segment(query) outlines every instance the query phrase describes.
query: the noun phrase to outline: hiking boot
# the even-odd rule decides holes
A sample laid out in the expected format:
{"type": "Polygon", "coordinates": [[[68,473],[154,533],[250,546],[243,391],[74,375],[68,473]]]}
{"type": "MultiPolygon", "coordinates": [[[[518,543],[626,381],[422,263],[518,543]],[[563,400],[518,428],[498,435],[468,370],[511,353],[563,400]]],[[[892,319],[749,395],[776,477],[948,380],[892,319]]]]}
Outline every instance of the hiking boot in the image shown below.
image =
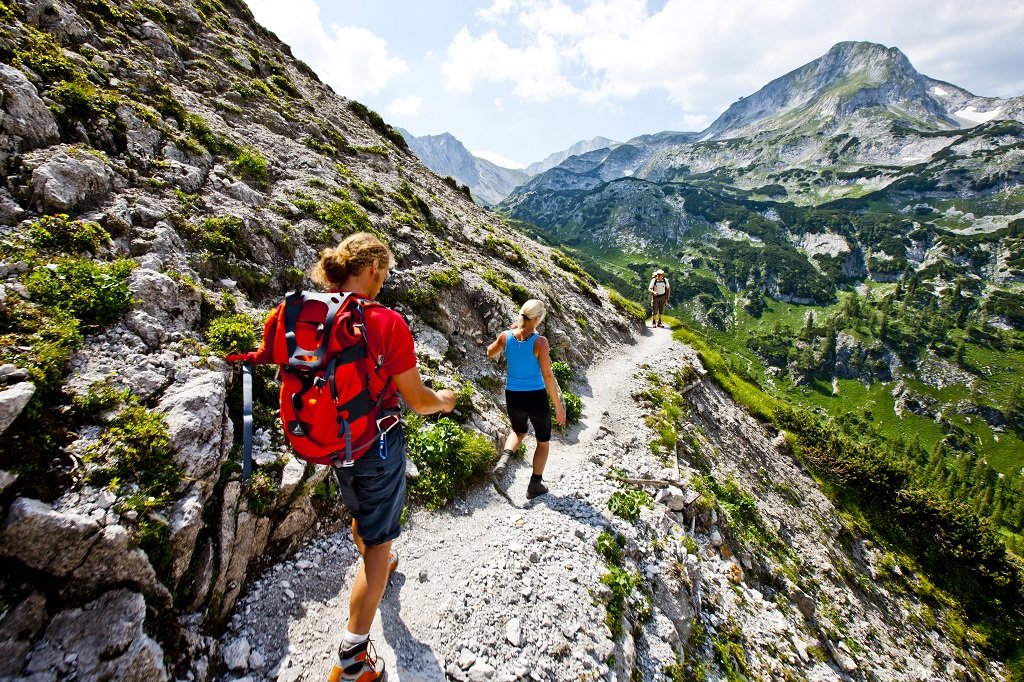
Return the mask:
{"type": "Polygon", "coordinates": [[[547,493],[548,489],[544,484],[541,478],[531,478],[527,490],[527,498],[531,499],[547,493]]]}
{"type": "Polygon", "coordinates": [[[376,680],[385,682],[387,678],[384,662],[378,660],[371,641],[368,640],[349,649],[343,650],[339,649],[338,657],[329,675],[328,682],[370,682],[376,680]]]}

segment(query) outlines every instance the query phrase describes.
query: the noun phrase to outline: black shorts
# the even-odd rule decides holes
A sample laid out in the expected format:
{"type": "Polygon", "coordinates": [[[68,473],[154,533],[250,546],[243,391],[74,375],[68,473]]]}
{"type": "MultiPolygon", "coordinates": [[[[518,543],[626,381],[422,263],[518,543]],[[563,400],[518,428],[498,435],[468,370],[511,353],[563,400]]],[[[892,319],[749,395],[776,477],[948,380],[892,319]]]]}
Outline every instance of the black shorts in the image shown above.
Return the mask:
{"type": "Polygon", "coordinates": [[[397,538],[401,532],[400,521],[405,501],[406,486],[405,469],[405,441],[402,425],[398,424],[387,433],[384,452],[380,450],[379,441],[358,459],[352,467],[334,468],[340,486],[341,498],[358,523],[358,532],[367,546],[379,545],[397,538]]]}
{"type": "Polygon", "coordinates": [[[505,391],[506,410],[511,422],[512,428],[515,433],[526,433],[528,429],[528,422],[532,424],[537,442],[549,442],[551,437],[551,419],[547,394],[545,389],[530,391],[505,391]]]}

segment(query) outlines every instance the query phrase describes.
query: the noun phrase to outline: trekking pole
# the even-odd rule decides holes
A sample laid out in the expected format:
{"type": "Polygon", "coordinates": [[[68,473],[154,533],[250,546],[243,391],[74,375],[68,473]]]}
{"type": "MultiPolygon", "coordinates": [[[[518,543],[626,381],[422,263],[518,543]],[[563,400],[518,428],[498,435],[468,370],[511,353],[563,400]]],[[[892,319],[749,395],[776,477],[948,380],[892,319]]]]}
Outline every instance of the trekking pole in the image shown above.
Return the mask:
{"type": "Polygon", "coordinates": [[[245,361],[242,365],[242,391],[243,395],[242,430],[242,483],[247,482],[251,476],[252,464],[253,425],[252,378],[252,365],[245,361]]]}

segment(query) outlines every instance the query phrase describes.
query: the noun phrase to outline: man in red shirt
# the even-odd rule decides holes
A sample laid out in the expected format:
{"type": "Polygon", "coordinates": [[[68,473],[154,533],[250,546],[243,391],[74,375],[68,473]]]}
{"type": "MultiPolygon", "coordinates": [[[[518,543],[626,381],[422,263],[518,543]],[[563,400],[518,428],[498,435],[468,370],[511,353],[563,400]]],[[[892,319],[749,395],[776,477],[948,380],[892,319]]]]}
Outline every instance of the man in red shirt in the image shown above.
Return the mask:
{"type": "MultiPolygon", "coordinates": [[[[404,438],[400,426],[388,432],[386,444],[388,456],[382,460],[374,447],[343,472],[350,477],[349,486],[343,486],[343,497],[347,505],[354,501],[353,539],[364,559],[350,594],[348,624],[330,680],[356,680],[363,682],[384,677],[384,662],[378,662],[369,641],[370,627],[397,559],[391,552],[392,540],[400,534],[400,519],[405,497],[405,463],[404,438]]],[[[424,385],[418,370],[411,331],[399,313],[382,306],[366,308],[365,318],[372,357],[384,356],[379,376],[371,376],[371,395],[377,396],[388,378],[392,379],[391,393],[397,390],[410,408],[418,413],[449,412],[454,409],[455,395],[451,390],[434,391],[424,385]]],[[[329,290],[354,292],[365,298],[376,299],[395,260],[386,245],[368,232],[348,236],[336,248],[324,250],[312,276],[315,281],[329,290]]],[[[387,395],[382,402],[383,407],[397,407],[397,395],[387,395]]]]}
{"type": "MultiPolygon", "coordinates": [[[[391,543],[400,533],[400,520],[405,501],[406,484],[405,479],[406,464],[404,436],[400,422],[393,426],[350,466],[335,468],[344,502],[353,515],[353,539],[363,559],[350,594],[348,624],[329,678],[330,682],[350,681],[367,682],[384,677],[384,663],[378,661],[369,638],[369,632],[391,573],[397,566],[398,558],[391,543]]],[[[370,397],[386,410],[397,410],[399,393],[413,411],[422,414],[453,411],[456,395],[450,390],[434,391],[424,385],[418,371],[413,339],[407,323],[399,313],[380,305],[364,306],[365,337],[373,370],[368,372],[370,397]]],[[[357,233],[346,238],[336,247],[324,250],[311,275],[314,282],[331,292],[351,292],[359,298],[373,300],[378,296],[394,262],[391,252],[376,236],[368,233],[357,233]]],[[[267,320],[263,344],[257,352],[227,357],[231,361],[244,359],[260,363],[273,362],[272,337],[283,308],[279,307],[267,320]]]]}

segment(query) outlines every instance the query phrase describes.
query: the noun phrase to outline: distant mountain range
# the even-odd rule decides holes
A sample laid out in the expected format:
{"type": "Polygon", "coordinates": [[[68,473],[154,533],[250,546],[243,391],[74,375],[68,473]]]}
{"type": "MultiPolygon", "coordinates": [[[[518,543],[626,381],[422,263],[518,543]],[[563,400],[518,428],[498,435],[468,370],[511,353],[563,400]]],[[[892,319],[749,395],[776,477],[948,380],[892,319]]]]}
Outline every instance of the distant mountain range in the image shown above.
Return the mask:
{"type": "Polygon", "coordinates": [[[558,165],[570,157],[601,149],[613,149],[622,143],[603,137],[599,136],[588,140],[579,141],[563,151],[552,153],[543,160],[529,164],[524,171],[531,177],[546,171],[558,165]]]}
{"type": "Polygon", "coordinates": [[[942,226],[992,230],[1024,212],[1021,195],[1024,98],[982,98],[954,85],[919,74],[900,50],[866,42],[839,42],[822,57],[779,78],[733,104],[710,127],[698,133],[660,133],[570,158],[518,187],[500,206],[510,216],[535,224],[557,239],[637,251],[678,240],[702,225],[719,232],[730,224],[694,210],[694,202],[684,196],[699,189],[712,193],[714,202],[776,199],[800,206],[823,206],[846,200],[846,207],[861,210],[869,200],[897,211],[933,211],[942,226]],[[955,212],[972,215],[973,223],[956,216],[955,212]],[[951,204],[956,197],[964,202],[964,209],[951,204]]]}
{"type": "Polygon", "coordinates": [[[514,188],[527,180],[529,176],[522,170],[504,168],[484,159],[472,155],[463,143],[448,133],[417,137],[403,129],[399,129],[408,145],[427,167],[442,176],[450,176],[470,188],[473,198],[479,203],[486,205],[495,205],[505,198],[514,188]]]}
{"type": "Polygon", "coordinates": [[[473,198],[479,203],[490,206],[498,204],[517,187],[536,174],[549,170],[571,157],[602,149],[613,149],[621,144],[602,136],[580,141],[566,149],[549,155],[541,161],[532,163],[524,169],[509,169],[472,154],[459,140],[449,133],[421,136],[412,135],[409,131],[399,128],[408,145],[426,166],[442,176],[449,176],[470,188],[473,198]]]}

